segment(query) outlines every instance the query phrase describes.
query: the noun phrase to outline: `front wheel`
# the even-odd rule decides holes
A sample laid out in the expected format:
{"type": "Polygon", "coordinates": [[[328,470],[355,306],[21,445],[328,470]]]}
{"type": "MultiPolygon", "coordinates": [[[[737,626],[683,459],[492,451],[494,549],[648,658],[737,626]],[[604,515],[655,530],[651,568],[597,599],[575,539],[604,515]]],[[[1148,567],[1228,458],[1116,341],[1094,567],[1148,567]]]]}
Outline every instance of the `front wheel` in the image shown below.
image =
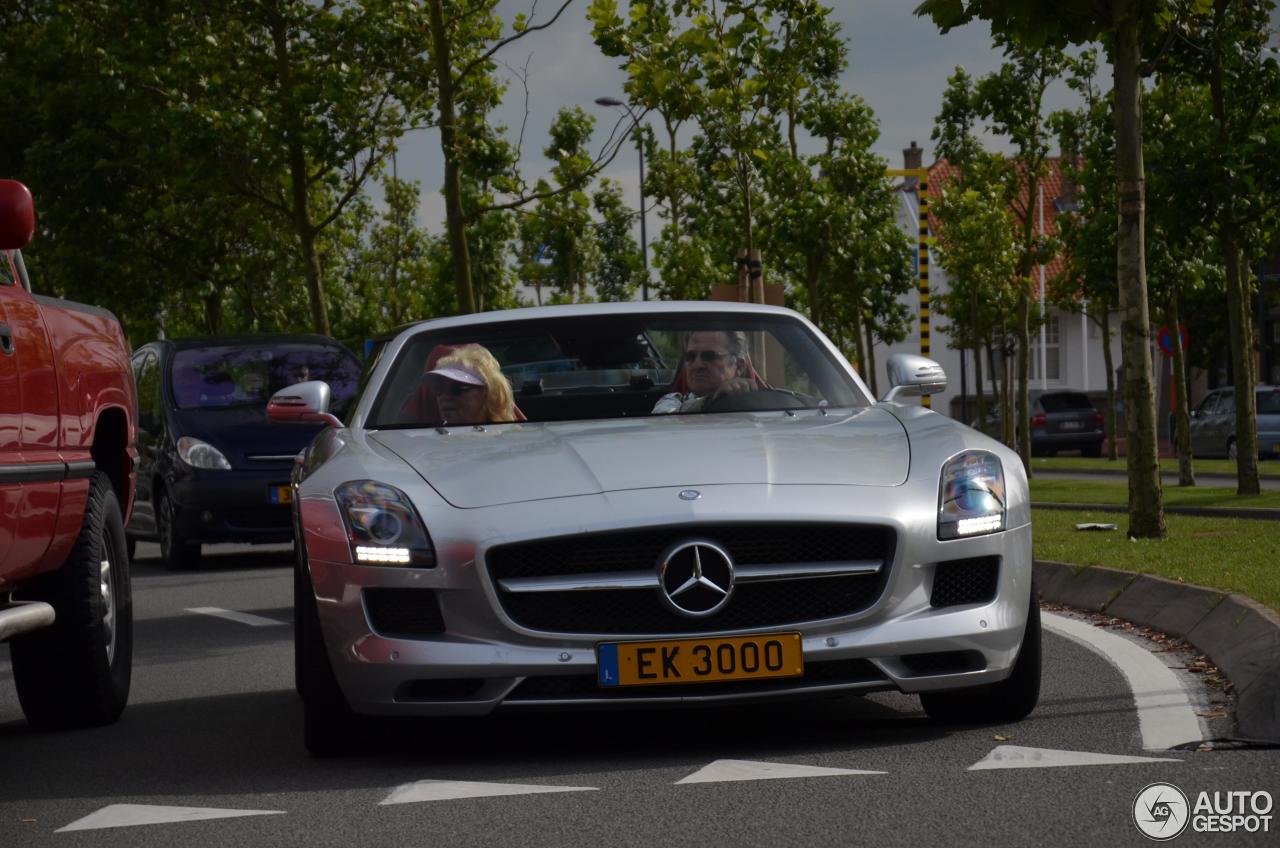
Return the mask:
{"type": "Polygon", "coordinates": [[[92,478],[83,523],[72,552],[61,568],[40,578],[26,597],[51,603],[56,612],[55,622],[51,627],[16,638],[11,643],[12,665],[19,701],[30,725],[43,729],[97,726],[116,722],[126,704],[131,680],[133,621],[127,545],[120,506],[108,475],[98,471],[92,478]]]}
{"type": "Polygon", "coordinates": [[[295,596],[295,662],[296,686],[303,700],[303,729],[305,745],[313,757],[341,756],[356,751],[362,742],[362,719],[350,709],[333,671],[323,638],[316,599],[303,558],[299,557],[295,566],[294,592],[295,596]]]}
{"type": "Polygon", "coordinates": [[[177,509],[167,492],[162,492],[157,505],[156,517],[161,559],[166,568],[171,571],[175,571],[198,566],[201,559],[201,545],[188,543],[182,538],[177,526],[177,509]]]}
{"type": "Polygon", "coordinates": [[[1037,594],[1033,583],[1030,605],[1022,643],[1011,675],[1001,682],[962,690],[922,693],[920,697],[925,712],[935,721],[968,723],[1001,723],[1021,720],[1031,713],[1038,702],[1042,666],[1040,612],[1037,594]]]}

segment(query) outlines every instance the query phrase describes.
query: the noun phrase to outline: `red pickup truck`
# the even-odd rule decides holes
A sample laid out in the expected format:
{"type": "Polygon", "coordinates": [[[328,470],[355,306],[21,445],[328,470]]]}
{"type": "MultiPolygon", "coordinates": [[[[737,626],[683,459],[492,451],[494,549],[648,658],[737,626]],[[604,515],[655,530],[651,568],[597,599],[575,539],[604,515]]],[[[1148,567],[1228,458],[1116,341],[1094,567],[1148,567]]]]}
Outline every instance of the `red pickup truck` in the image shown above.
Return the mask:
{"type": "Polygon", "coordinates": [[[21,183],[0,179],[0,641],[10,642],[13,676],[21,706],[30,724],[43,728],[101,725],[117,720],[127,701],[132,665],[132,609],[125,527],[134,494],[136,398],[128,344],[118,320],[104,309],[33,294],[20,251],[34,235],[35,215],[31,194],[21,183]]]}

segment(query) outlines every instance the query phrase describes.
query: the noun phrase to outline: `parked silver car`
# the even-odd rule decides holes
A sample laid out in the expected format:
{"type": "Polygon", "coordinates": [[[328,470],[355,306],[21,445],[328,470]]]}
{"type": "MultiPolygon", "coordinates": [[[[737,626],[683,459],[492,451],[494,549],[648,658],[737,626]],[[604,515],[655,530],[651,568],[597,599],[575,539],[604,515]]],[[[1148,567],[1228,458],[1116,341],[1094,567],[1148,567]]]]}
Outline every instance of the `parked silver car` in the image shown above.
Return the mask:
{"type": "MultiPolygon", "coordinates": [[[[1040,621],[1031,580],[1031,531],[1027,482],[1017,456],[990,438],[903,399],[942,390],[943,370],[928,359],[898,355],[889,362],[893,389],[879,403],[829,340],[799,314],[780,308],[709,303],[632,303],[537,308],[429,321],[409,328],[383,347],[350,421],[317,436],[295,471],[297,667],[308,747],[316,755],[338,754],[355,743],[359,716],[475,715],[501,710],[709,703],[886,690],[919,693],[928,714],[942,720],[1017,720],[1034,709],[1040,688],[1040,621]],[[503,373],[519,375],[512,408],[479,404],[505,392],[481,364],[490,353],[503,373]],[[458,411],[475,400],[483,421],[458,411]]],[[[312,381],[278,392],[268,411],[274,421],[325,419],[327,387],[312,381]]]]}
{"type": "MultiPolygon", "coordinates": [[[[1211,391],[1190,414],[1189,430],[1193,455],[1199,457],[1224,457],[1232,459],[1237,458],[1235,395],[1232,386],[1211,391]]],[[[1258,386],[1255,390],[1258,452],[1260,456],[1280,456],[1280,386],[1258,386]]]]}

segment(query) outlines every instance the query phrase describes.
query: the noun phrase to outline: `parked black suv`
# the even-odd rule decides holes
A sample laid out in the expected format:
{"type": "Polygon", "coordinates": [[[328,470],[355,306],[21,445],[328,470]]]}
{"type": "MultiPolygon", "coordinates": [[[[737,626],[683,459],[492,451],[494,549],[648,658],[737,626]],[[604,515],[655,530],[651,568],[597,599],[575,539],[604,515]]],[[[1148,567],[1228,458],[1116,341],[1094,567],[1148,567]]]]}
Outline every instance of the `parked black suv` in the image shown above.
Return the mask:
{"type": "Polygon", "coordinates": [[[137,539],[158,539],[164,564],[173,570],[199,563],[202,543],[236,542],[269,543],[292,541],[289,483],[293,460],[323,426],[282,426],[268,422],[265,412],[268,398],[279,389],[306,380],[323,380],[331,386],[334,412],[344,418],[355,399],[360,364],[345,346],[325,336],[284,334],[157,341],[143,346],[132,357],[139,397],[137,498],[128,532],[131,553],[137,539]]]}
{"type": "MultiPolygon", "coordinates": [[[[1103,413],[1096,409],[1085,393],[1072,390],[1029,390],[1031,439],[1032,455],[1053,456],[1060,451],[1078,450],[1084,457],[1101,457],[1105,433],[1103,413]]],[[[1001,431],[1000,407],[996,406],[989,412],[987,427],[984,432],[998,438],[1001,431]]],[[[976,421],[970,425],[977,427],[976,421]]]]}

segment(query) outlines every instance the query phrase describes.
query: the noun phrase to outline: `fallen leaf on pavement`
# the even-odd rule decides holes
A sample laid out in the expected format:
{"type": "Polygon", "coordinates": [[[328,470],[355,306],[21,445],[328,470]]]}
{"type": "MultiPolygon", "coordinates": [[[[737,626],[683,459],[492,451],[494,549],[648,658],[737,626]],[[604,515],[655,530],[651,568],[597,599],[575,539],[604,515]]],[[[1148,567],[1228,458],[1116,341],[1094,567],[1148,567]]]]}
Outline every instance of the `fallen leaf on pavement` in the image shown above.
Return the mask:
{"type": "Polygon", "coordinates": [[[1014,738],[1012,736],[998,735],[994,735],[993,738],[994,741],[1003,742],[1012,740],[1014,738]]]}

